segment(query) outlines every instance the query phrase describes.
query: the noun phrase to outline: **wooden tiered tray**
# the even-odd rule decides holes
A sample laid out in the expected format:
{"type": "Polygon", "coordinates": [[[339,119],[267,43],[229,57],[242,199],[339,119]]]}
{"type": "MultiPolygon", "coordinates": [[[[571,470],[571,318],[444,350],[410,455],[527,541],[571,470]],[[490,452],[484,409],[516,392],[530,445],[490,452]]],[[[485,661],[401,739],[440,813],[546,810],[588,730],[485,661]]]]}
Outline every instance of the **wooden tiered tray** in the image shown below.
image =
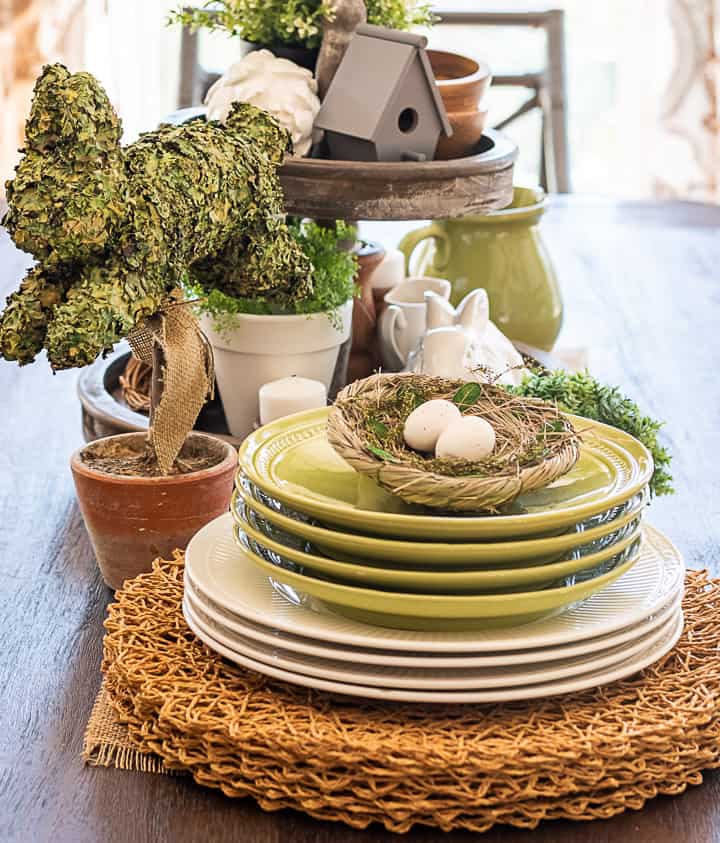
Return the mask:
{"type": "Polygon", "coordinates": [[[379,162],[341,161],[316,158],[288,158],[279,171],[287,212],[294,215],[323,219],[366,220],[405,220],[454,217],[485,213],[505,207],[511,203],[513,196],[513,170],[518,151],[516,145],[499,131],[487,130],[479,143],[475,155],[451,160],[420,162],[379,162]]]}

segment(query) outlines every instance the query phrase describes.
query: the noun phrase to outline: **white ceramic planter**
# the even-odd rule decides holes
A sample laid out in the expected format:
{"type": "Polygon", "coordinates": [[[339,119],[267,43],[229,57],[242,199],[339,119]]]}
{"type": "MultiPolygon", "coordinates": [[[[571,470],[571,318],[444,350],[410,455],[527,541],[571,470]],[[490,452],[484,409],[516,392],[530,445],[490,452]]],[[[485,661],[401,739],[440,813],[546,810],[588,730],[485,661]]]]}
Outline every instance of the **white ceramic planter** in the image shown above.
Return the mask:
{"type": "Polygon", "coordinates": [[[350,299],[338,312],[332,322],[326,312],[307,315],[263,315],[237,314],[234,328],[224,332],[215,331],[212,317],[203,314],[199,322],[213,349],[216,377],[230,431],[233,436],[244,437],[250,433],[259,416],[258,391],[263,384],[286,376],[295,375],[322,381],[329,388],[335,368],[340,347],[350,336],[353,303],[350,299]]]}

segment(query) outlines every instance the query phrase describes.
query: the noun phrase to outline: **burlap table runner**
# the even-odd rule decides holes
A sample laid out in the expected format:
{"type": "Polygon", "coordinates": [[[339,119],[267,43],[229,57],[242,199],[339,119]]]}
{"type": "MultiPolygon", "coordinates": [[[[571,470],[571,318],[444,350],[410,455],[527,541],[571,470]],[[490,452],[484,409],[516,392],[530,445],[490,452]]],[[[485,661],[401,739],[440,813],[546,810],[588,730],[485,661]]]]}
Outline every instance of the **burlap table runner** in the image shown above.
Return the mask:
{"type": "Polygon", "coordinates": [[[169,770],[159,756],[138,748],[129,735],[127,725],[120,722],[117,711],[103,682],[96,698],[85,733],[83,745],[83,760],[90,766],[114,767],[119,769],[166,774],[182,774],[182,771],[169,770]]]}
{"type": "Polygon", "coordinates": [[[200,783],[221,789],[227,796],[253,796],[267,811],[291,806],[319,818],[340,820],[359,828],[378,821],[392,831],[406,831],[415,824],[482,831],[499,822],[531,828],[544,818],[586,819],[607,818],[629,808],[637,809],[657,794],[676,794],[702,781],[702,770],[720,766],[720,582],[702,572],[687,572],[685,603],[686,628],[674,651],[640,674],[595,690],[525,703],[477,706],[425,706],[356,700],[283,684],[228,663],[200,643],[185,624],[181,611],[183,558],[179,553],[174,561],[156,560],[153,571],[127,582],[110,608],[105,643],[105,682],[89,721],[84,750],[87,763],[158,772],[188,772],[200,783]]]}

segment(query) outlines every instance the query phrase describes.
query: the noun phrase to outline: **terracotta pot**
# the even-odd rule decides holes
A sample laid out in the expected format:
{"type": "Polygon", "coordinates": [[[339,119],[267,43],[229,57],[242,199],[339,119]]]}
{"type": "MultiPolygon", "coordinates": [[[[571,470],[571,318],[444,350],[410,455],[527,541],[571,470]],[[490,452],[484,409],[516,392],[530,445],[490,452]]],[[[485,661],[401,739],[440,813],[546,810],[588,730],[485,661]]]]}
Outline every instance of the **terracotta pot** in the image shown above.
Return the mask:
{"type": "Polygon", "coordinates": [[[237,453],[231,445],[207,434],[193,432],[188,437],[182,453],[217,453],[220,461],[213,466],[190,474],[152,477],[114,475],[97,470],[85,464],[81,456],[89,451],[100,452],[111,443],[123,443],[140,453],[145,445],[146,433],[129,433],[98,440],[76,451],[71,458],[71,467],[81,510],[104,581],[113,589],[119,588],[126,579],[151,570],[153,560],[159,556],[169,558],[174,549],[184,549],[194,534],[206,524],[228,510],[237,463],[237,453]]]}
{"type": "Polygon", "coordinates": [[[378,243],[371,241],[361,241],[355,251],[358,261],[358,272],[357,283],[360,289],[360,295],[353,300],[352,327],[352,342],[347,372],[348,383],[368,376],[377,368],[380,362],[376,333],[376,315],[372,284],[373,273],[382,261],[385,253],[384,248],[378,243]]]}
{"type": "Polygon", "coordinates": [[[459,54],[429,49],[427,53],[450,122],[453,128],[453,136],[449,138],[441,137],[434,157],[444,160],[466,156],[473,153],[483,133],[488,111],[480,109],[480,103],[492,80],[491,70],[487,64],[459,54]]]}
{"type": "Polygon", "coordinates": [[[460,54],[436,50],[428,50],[427,54],[443,101],[449,111],[464,111],[477,106],[490,85],[492,78],[490,67],[484,63],[460,54]]]}
{"type": "Polygon", "coordinates": [[[453,112],[450,116],[450,120],[453,127],[453,135],[450,137],[440,136],[434,158],[442,160],[464,157],[472,152],[476,147],[486,125],[488,112],[486,109],[477,109],[466,112],[453,112]]]}

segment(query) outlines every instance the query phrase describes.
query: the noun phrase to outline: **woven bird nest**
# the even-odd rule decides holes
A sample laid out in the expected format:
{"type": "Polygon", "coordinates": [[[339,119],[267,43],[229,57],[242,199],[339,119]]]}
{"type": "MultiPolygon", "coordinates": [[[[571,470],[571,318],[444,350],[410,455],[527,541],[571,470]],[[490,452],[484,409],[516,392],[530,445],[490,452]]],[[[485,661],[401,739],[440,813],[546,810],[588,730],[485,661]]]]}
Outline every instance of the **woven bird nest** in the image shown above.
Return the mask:
{"type": "Polygon", "coordinates": [[[546,486],[570,470],[579,457],[578,437],[570,422],[554,405],[536,399],[513,396],[501,387],[485,383],[472,383],[420,375],[375,375],[349,385],[338,396],[328,418],[327,437],[335,451],[356,470],[373,478],[378,484],[406,501],[434,508],[462,511],[494,511],[523,493],[546,486]],[[496,432],[496,445],[490,457],[478,462],[452,458],[438,458],[411,450],[403,441],[404,422],[412,410],[426,401],[438,398],[454,400],[464,415],[477,415],[488,421],[496,432]]]}

